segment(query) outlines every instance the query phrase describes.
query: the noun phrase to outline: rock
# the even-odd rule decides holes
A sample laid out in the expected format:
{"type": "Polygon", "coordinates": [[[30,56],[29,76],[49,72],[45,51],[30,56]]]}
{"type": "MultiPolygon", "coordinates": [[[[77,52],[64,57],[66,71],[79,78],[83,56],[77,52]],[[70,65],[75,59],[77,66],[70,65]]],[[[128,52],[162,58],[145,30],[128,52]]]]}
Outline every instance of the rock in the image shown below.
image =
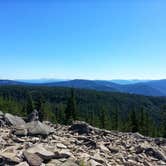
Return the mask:
{"type": "Polygon", "coordinates": [[[17,126],[21,126],[25,125],[25,121],[20,117],[11,115],[12,114],[6,113],[5,115],[5,119],[8,125],[17,126]]]}
{"type": "Polygon", "coordinates": [[[50,134],[51,133],[53,133],[53,129],[48,126],[44,124],[39,121],[33,121],[31,122],[26,124],[26,127],[28,131],[28,134],[33,136],[36,135],[41,135],[46,136],[50,134]]]}
{"type": "Polygon", "coordinates": [[[38,155],[29,153],[28,152],[24,152],[23,154],[26,160],[30,166],[41,166],[41,165],[43,161],[38,155]]]}
{"type": "Polygon", "coordinates": [[[62,166],[79,166],[79,165],[75,163],[75,162],[71,160],[68,160],[61,165],[62,166]]]}
{"type": "Polygon", "coordinates": [[[164,138],[155,138],[154,142],[158,145],[166,145],[166,139],[164,138]]]}
{"type": "Polygon", "coordinates": [[[37,110],[34,110],[28,117],[28,122],[37,121],[39,120],[39,114],[37,110]]]}
{"type": "Polygon", "coordinates": [[[30,165],[26,162],[20,162],[22,163],[15,165],[18,166],[28,166],[30,165]]]}
{"type": "Polygon", "coordinates": [[[102,143],[99,143],[98,148],[103,152],[110,152],[108,148],[102,143]]]}
{"type": "MultiPolygon", "coordinates": [[[[54,125],[49,122],[42,123],[36,120],[26,124],[17,126],[12,126],[0,127],[0,166],[11,165],[26,166],[30,165],[31,166],[78,166],[109,166],[113,165],[140,166],[166,165],[166,146],[164,138],[152,138],[143,136],[138,133],[125,133],[114,131],[109,131],[95,128],[83,122],[74,122],[79,125],[72,128],[74,124],[71,126],[66,126],[58,124],[54,125]],[[81,129],[83,125],[83,132],[81,129]]],[[[1,120],[5,121],[3,118],[1,120]]]]}
{"type": "Polygon", "coordinates": [[[62,162],[56,159],[53,159],[47,163],[46,166],[61,166],[62,164],[62,162]]]}
{"type": "Polygon", "coordinates": [[[0,158],[2,158],[2,163],[4,159],[5,163],[16,164],[20,163],[21,161],[16,155],[15,153],[9,152],[3,152],[1,153],[0,154],[0,158]]]}
{"type": "Polygon", "coordinates": [[[143,153],[144,149],[144,148],[139,145],[140,146],[136,146],[135,149],[136,154],[138,154],[143,153]]]}
{"type": "Polygon", "coordinates": [[[159,159],[157,160],[162,160],[166,162],[166,156],[160,151],[153,148],[146,148],[145,150],[145,154],[153,157],[159,159]]]}
{"type": "Polygon", "coordinates": [[[89,161],[90,166],[101,166],[103,165],[99,163],[92,159],[89,161]]]}
{"type": "Polygon", "coordinates": [[[4,166],[5,164],[5,158],[1,156],[0,157],[0,166],[4,166]]]}
{"type": "Polygon", "coordinates": [[[101,164],[104,164],[104,160],[100,155],[99,153],[95,153],[93,157],[90,158],[101,164]]]}
{"type": "Polygon", "coordinates": [[[72,156],[71,152],[67,149],[64,149],[60,151],[55,150],[57,151],[54,152],[55,154],[54,158],[59,159],[64,158],[68,158],[72,156]]]}
{"type": "Polygon", "coordinates": [[[43,144],[39,144],[35,145],[27,149],[26,152],[30,153],[31,154],[36,154],[42,158],[43,160],[47,160],[55,158],[55,154],[54,153],[47,150],[41,145],[43,144]]]}
{"type": "Polygon", "coordinates": [[[14,129],[13,134],[15,134],[17,136],[27,136],[28,132],[26,128],[18,128],[18,127],[14,129]]]}
{"type": "Polygon", "coordinates": [[[108,149],[109,149],[111,153],[118,153],[119,151],[119,149],[115,147],[109,146],[108,149]]]}
{"type": "Polygon", "coordinates": [[[56,147],[57,145],[57,148],[63,149],[67,149],[67,147],[61,143],[57,143],[56,147]]]}
{"type": "Polygon", "coordinates": [[[5,127],[6,124],[4,120],[2,119],[0,119],[0,127],[5,127]]]}
{"type": "Polygon", "coordinates": [[[83,122],[77,122],[79,121],[76,122],[68,129],[74,132],[76,132],[81,135],[82,134],[88,134],[92,131],[91,130],[88,125],[87,123],[83,122]]]}

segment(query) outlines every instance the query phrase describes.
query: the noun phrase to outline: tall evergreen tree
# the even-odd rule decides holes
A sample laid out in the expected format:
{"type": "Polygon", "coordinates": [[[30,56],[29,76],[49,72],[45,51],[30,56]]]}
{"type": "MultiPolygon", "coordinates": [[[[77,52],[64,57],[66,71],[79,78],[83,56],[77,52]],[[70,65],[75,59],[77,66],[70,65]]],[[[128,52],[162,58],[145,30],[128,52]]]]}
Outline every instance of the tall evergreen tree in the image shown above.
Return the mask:
{"type": "Polygon", "coordinates": [[[118,130],[119,118],[119,105],[116,105],[116,106],[112,111],[111,119],[112,127],[113,130],[118,130]]]}
{"type": "Polygon", "coordinates": [[[145,112],[143,107],[142,107],[140,112],[139,121],[139,131],[141,134],[145,134],[146,129],[145,131],[146,124],[145,121],[145,112]]]}
{"type": "Polygon", "coordinates": [[[150,131],[150,120],[148,112],[145,112],[145,133],[144,134],[148,136],[150,131]]]}
{"type": "Polygon", "coordinates": [[[161,126],[162,136],[166,138],[166,106],[165,104],[162,108],[161,115],[161,126]]]}
{"type": "Polygon", "coordinates": [[[130,125],[130,131],[133,132],[138,132],[138,124],[136,116],[136,113],[134,109],[130,112],[130,119],[129,117],[130,123],[129,121],[130,125]]]}
{"type": "Polygon", "coordinates": [[[30,93],[29,92],[27,96],[27,100],[26,111],[27,115],[31,114],[33,111],[33,104],[32,97],[30,93]]]}
{"type": "Polygon", "coordinates": [[[100,119],[99,117],[100,121],[100,127],[104,129],[110,129],[110,116],[108,112],[108,110],[105,110],[107,109],[103,106],[100,113],[100,119]]]}
{"type": "Polygon", "coordinates": [[[34,101],[35,105],[35,109],[38,111],[39,115],[39,120],[42,121],[44,120],[44,109],[43,111],[44,107],[43,109],[44,100],[41,94],[39,93],[36,94],[35,103],[34,101]]]}
{"type": "Polygon", "coordinates": [[[68,100],[66,109],[65,110],[65,120],[66,124],[70,124],[72,121],[77,119],[77,114],[76,105],[76,101],[73,87],[71,90],[71,95],[68,100]]]}

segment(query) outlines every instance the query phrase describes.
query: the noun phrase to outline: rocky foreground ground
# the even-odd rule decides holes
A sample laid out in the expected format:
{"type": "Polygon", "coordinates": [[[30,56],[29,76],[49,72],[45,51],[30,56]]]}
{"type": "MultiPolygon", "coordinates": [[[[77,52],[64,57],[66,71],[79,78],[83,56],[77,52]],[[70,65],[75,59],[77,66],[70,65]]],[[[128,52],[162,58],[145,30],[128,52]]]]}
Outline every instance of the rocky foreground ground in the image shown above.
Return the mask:
{"type": "MultiPolygon", "coordinates": [[[[166,140],[161,138],[157,138],[155,139],[143,136],[137,133],[125,133],[110,131],[103,130],[95,128],[83,122],[76,122],[70,126],[65,126],[56,124],[52,124],[48,122],[33,121],[33,122],[18,125],[3,125],[0,129],[0,165],[37,166],[107,166],[119,166],[123,165],[128,166],[162,166],[166,165],[166,140]]],[[[15,119],[19,122],[21,120],[16,118],[9,114],[5,117],[9,120],[7,124],[11,123],[15,123],[15,119]]]]}

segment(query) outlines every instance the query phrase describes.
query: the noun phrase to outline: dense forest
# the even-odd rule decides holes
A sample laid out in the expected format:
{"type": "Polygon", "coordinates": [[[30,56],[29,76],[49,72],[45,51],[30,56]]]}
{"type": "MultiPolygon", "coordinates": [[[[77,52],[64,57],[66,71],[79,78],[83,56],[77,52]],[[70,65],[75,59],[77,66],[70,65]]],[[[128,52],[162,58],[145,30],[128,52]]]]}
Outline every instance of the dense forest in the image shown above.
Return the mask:
{"type": "Polygon", "coordinates": [[[166,98],[162,97],[151,97],[135,95],[119,93],[103,92],[98,92],[93,90],[73,89],[69,88],[51,87],[27,86],[0,86],[0,109],[4,112],[8,112],[17,115],[25,116],[32,112],[36,108],[39,112],[40,120],[49,120],[54,123],[69,124],[74,120],[82,120],[87,122],[94,126],[106,129],[113,130],[123,131],[128,132],[139,132],[144,135],[155,137],[161,136],[166,138],[166,98]]]}

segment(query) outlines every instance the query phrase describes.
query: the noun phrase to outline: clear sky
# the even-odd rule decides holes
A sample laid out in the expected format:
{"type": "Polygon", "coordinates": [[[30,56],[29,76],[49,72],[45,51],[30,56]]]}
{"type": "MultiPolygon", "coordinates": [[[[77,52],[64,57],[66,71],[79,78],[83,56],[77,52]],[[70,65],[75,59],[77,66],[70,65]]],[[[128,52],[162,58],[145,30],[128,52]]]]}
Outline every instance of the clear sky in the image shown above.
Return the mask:
{"type": "Polygon", "coordinates": [[[65,78],[70,79],[74,78],[93,79],[130,79],[134,78],[143,79],[157,79],[166,78],[166,0],[39,0],[0,0],[0,79],[19,79],[42,78],[65,78]]]}

